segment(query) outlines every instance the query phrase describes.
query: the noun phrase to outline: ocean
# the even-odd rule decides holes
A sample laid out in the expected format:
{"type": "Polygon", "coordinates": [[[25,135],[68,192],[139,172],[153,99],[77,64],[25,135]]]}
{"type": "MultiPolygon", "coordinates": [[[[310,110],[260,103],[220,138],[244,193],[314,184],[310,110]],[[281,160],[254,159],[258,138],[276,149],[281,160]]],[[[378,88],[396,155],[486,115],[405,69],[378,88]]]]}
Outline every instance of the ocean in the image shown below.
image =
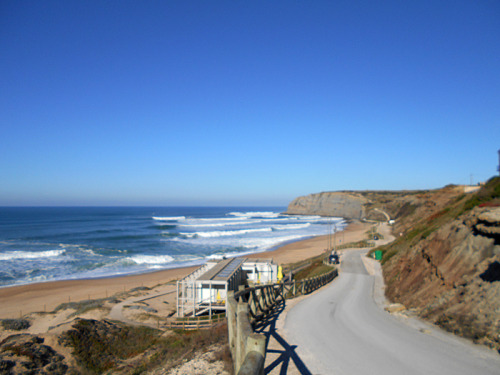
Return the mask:
{"type": "Polygon", "coordinates": [[[318,235],[328,234],[334,221],[338,231],[346,225],[342,218],[324,218],[317,216],[295,216],[283,215],[284,207],[0,207],[0,287],[48,281],[103,277],[141,273],[163,269],[203,264],[206,260],[268,251],[282,244],[318,235]]]}

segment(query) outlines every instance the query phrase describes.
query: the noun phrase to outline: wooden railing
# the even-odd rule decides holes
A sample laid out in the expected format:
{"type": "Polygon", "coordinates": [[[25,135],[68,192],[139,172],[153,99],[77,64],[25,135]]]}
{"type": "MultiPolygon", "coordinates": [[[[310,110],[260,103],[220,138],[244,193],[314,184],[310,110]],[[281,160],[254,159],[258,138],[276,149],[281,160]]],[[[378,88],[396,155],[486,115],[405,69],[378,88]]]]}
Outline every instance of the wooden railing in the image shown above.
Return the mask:
{"type": "Polygon", "coordinates": [[[259,286],[245,289],[241,289],[237,292],[229,291],[226,307],[226,312],[228,327],[229,344],[234,366],[234,373],[238,375],[260,375],[264,373],[264,366],[266,350],[266,339],[264,335],[254,333],[253,327],[258,322],[266,318],[275,308],[279,304],[286,299],[310,293],[331,281],[337,276],[338,271],[334,268],[328,273],[315,277],[297,281],[259,286]]]}
{"type": "Polygon", "coordinates": [[[220,323],[226,320],[226,314],[216,314],[210,318],[206,317],[186,318],[179,318],[168,321],[165,325],[166,328],[174,329],[191,330],[207,329],[211,328],[220,323]]]}
{"type": "Polygon", "coordinates": [[[289,284],[285,293],[285,298],[292,298],[296,297],[300,295],[305,295],[310,293],[328,283],[332,280],[338,275],[338,271],[335,268],[323,275],[301,280],[294,280],[289,284]]]}

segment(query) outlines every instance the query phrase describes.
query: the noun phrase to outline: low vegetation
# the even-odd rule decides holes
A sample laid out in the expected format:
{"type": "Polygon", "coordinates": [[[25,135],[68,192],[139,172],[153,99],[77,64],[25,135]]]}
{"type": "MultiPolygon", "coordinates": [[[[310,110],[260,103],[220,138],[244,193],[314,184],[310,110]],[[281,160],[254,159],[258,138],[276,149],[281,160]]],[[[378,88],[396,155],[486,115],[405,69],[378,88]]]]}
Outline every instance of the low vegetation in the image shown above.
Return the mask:
{"type": "Polygon", "coordinates": [[[286,275],[290,272],[294,273],[294,279],[295,277],[296,272],[297,272],[307,267],[308,267],[315,262],[319,261],[321,262],[327,258],[327,254],[325,253],[317,256],[313,257],[297,262],[283,265],[283,271],[284,275],[286,275]]]}
{"type": "Polygon", "coordinates": [[[294,280],[301,280],[314,277],[323,275],[331,271],[332,267],[324,264],[322,260],[314,260],[310,265],[303,269],[297,272],[294,276],[294,280]]]}
{"type": "Polygon", "coordinates": [[[496,338],[488,332],[488,326],[484,324],[481,324],[474,320],[473,317],[465,315],[455,315],[443,314],[437,319],[436,324],[447,331],[472,340],[474,343],[479,344],[487,345],[491,347],[495,347],[496,338]]]}
{"type": "Polygon", "coordinates": [[[97,309],[105,309],[105,303],[108,302],[113,303],[117,303],[120,301],[112,298],[108,298],[104,299],[94,299],[86,300],[75,302],[69,302],[61,304],[54,309],[54,313],[63,310],[71,309],[75,310],[69,317],[79,316],[89,311],[97,309]]]}
{"type": "Polygon", "coordinates": [[[30,321],[26,319],[2,319],[1,322],[2,327],[7,330],[12,330],[17,331],[24,330],[28,329],[31,325],[30,321]]]}
{"type": "Polygon", "coordinates": [[[357,248],[372,247],[376,245],[372,242],[368,240],[360,240],[362,241],[352,242],[340,245],[337,246],[336,249],[339,250],[350,248],[357,248]]]}
{"type": "Polygon", "coordinates": [[[224,360],[228,369],[233,368],[227,346],[227,324],[221,324],[211,329],[196,331],[184,331],[180,330],[170,331],[167,335],[162,331],[142,326],[135,327],[113,322],[78,319],[71,330],[64,333],[60,339],[60,344],[72,347],[74,356],[83,373],[98,374],[105,372],[142,374],[160,366],[163,370],[167,370],[190,358],[197,352],[203,351],[217,344],[222,348],[215,356],[219,359],[224,360]]]}

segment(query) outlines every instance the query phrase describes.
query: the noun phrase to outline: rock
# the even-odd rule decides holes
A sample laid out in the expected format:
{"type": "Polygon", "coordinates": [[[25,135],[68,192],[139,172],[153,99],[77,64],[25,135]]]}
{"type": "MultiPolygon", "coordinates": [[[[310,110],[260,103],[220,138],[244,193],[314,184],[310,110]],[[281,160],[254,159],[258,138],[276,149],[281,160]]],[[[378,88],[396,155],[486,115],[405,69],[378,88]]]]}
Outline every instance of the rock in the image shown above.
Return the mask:
{"type": "Polygon", "coordinates": [[[406,310],[406,307],[402,304],[398,303],[394,303],[387,307],[386,310],[387,311],[390,313],[392,313],[401,312],[406,310]]]}
{"type": "Polygon", "coordinates": [[[490,225],[500,226],[500,208],[493,208],[478,215],[478,219],[490,225]]]}
{"type": "Polygon", "coordinates": [[[324,192],[326,193],[312,194],[296,198],[289,204],[286,214],[297,214],[316,215],[342,217],[346,218],[359,219],[363,218],[365,215],[365,209],[364,205],[369,201],[362,196],[349,193],[339,192],[324,192]]]}
{"type": "Polygon", "coordinates": [[[40,337],[27,334],[21,335],[13,335],[3,340],[0,346],[0,373],[5,374],[16,373],[51,374],[57,375],[66,374],[68,367],[63,361],[64,357],[58,353],[51,347],[43,344],[44,339],[40,337]]]}

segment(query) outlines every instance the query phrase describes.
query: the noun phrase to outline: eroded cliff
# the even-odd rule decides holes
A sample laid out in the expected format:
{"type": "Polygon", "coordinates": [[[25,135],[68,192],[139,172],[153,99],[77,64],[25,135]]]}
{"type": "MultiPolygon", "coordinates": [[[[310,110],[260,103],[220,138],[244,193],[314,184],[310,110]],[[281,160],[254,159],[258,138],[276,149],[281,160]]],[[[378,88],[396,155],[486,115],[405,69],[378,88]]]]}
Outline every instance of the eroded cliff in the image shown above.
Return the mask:
{"type": "Polygon", "coordinates": [[[397,240],[384,248],[383,269],[386,282],[386,295],[392,301],[399,302],[412,309],[419,315],[453,332],[499,349],[500,345],[500,244],[500,206],[500,179],[494,178],[477,194],[459,196],[446,205],[419,217],[410,215],[399,223],[398,231],[402,234],[397,240]]]}
{"type": "Polygon", "coordinates": [[[299,197],[292,201],[289,205],[286,213],[291,214],[333,216],[351,219],[362,219],[386,221],[390,219],[396,219],[408,216],[420,207],[426,208],[441,204],[442,202],[447,203],[449,199],[453,198],[461,194],[461,190],[456,187],[447,187],[447,188],[429,191],[350,191],[328,192],[317,193],[299,197]]]}
{"type": "Polygon", "coordinates": [[[288,205],[287,214],[319,215],[326,216],[333,216],[357,219],[365,218],[366,212],[365,206],[369,201],[361,195],[355,193],[339,192],[323,192],[325,193],[312,194],[297,198],[288,205]]]}

